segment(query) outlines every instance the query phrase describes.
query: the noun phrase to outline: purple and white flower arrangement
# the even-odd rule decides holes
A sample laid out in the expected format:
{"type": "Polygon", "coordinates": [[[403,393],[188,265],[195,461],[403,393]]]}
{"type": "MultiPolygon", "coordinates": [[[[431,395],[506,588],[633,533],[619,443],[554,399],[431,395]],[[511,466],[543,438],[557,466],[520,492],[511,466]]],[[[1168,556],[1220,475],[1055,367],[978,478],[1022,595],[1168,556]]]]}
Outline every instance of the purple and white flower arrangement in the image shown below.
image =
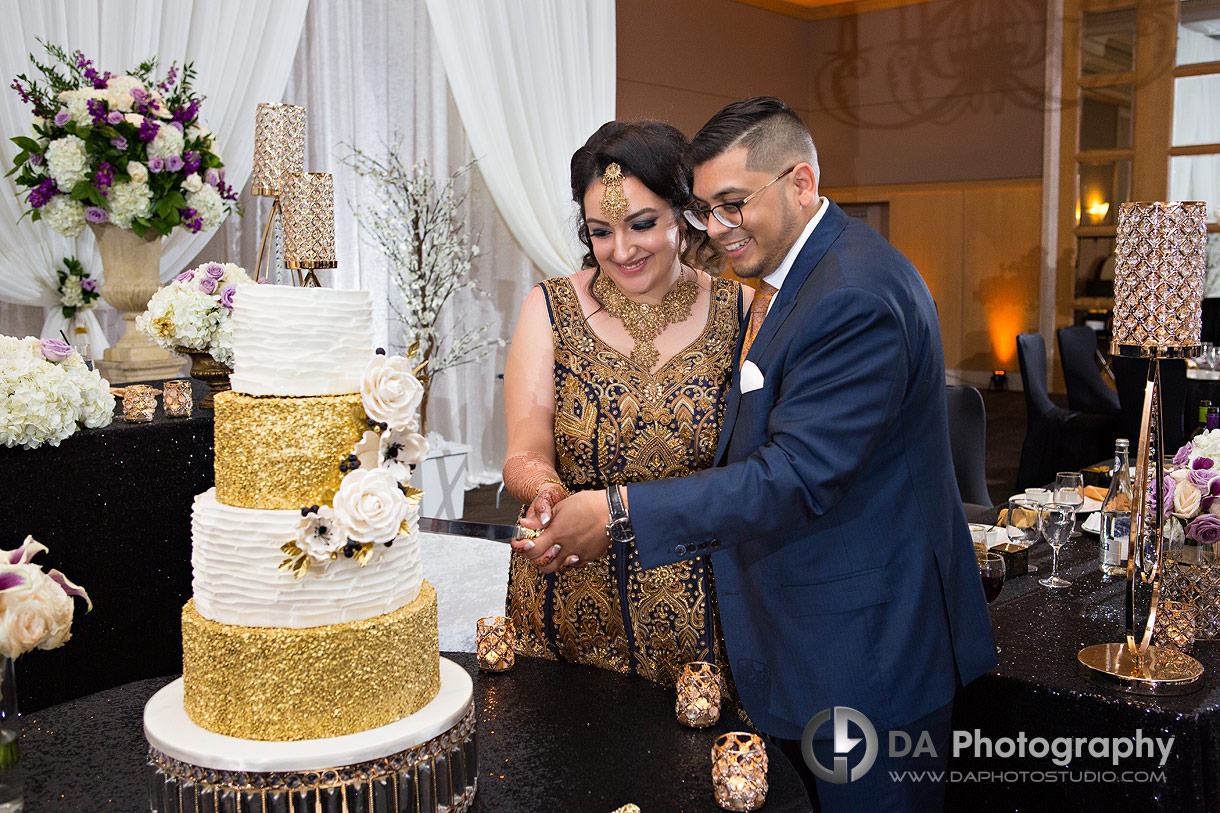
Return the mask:
{"type": "Polygon", "coordinates": [[[93,308],[100,296],[99,288],[96,282],[75,257],[63,258],[64,269],[56,269],[59,284],[58,291],[60,296],[62,315],[68,319],[74,318],[77,313],[93,308]]]}
{"type": "Polygon", "coordinates": [[[107,381],[88,367],[80,355],[65,342],[58,339],[18,338],[0,335],[0,444],[9,447],[37,448],[45,444],[56,446],[80,427],[95,428],[107,425],[112,421],[115,402],[107,381]]]}
{"type": "Polygon", "coordinates": [[[49,549],[28,535],[21,546],[14,550],[0,550],[0,654],[12,660],[36,648],[47,650],[58,648],[69,639],[74,613],[74,597],[83,598],[87,604],[87,612],[92,609],[92,602],[85,590],[72,582],[58,570],[44,571],[41,566],[31,562],[33,557],[49,549]]]}
{"type": "Polygon", "coordinates": [[[75,238],[87,224],[113,224],[143,237],[150,231],[165,236],[178,225],[192,232],[215,229],[236,207],[237,193],[225,183],[223,161],[215,149],[213,133],[198,120],[201,99],[190,87],[195,75],[190,63],[180,70],[175,63],[159,82],[153,75],[157,60],[149,58],[127,74],[101,73],[80,50],[70,54],[57,46],[41,43],[53,60],[46,65],[29,55],[42,80],[21,74],[10,85],[33,110],[32,134],[11,139],[21,148],[8,175],[17,173],[15,183],[26,191],[27,212],[33,221],[45,220],[56,232],[75,238]]]}
{"type": "Polygon", "coordinates": [[[163,348],[173,351],[179,348],[197,351],[206,351],[218,362],[232,367],[233,359],[231,315],[240,298],[239,287],[255,283],[242,268],[232,263],[209,262],[179,274],[170,284],[158,290],[149,301],[147,308],[136,320],[136,327],[163,348]]]}
{"type": "MultiPolygon", "coordinates": [[[[1160,493],[1165,502],[1165,512],[1184,523],[1185,536],[1202,544],[1210,545],[1220,541],[1220,430],[1211,430],[1200,434],[1180,448],[1173,459],[1174,467],[1165,474],[1160,493]]],[[[1150,498],[1156,500],[1156,489],[1150,489],[1150,498]]]]}

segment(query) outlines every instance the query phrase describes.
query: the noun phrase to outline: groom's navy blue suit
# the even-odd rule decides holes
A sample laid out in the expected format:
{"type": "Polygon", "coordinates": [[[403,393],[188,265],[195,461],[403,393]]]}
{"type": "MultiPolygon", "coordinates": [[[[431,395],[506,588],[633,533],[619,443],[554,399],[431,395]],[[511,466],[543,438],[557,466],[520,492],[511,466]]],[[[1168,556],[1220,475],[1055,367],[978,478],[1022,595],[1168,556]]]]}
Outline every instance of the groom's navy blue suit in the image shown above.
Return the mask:
{"type": "Polygon", "coordinates": [[[996,665],[995,647],[970,537],[953,473],[946,413],[944,361],[935,305],[916,269],[878,234],[827,200],[828,210],[795,259],[746,358],[762,371],[762,386],[742,394],[739,371],[728,396],[716,467],[685,477],[629,485],[629,510],[641,564],[650,568],[710,552],[728,658],[745,710],[764,733],[797,740],[813,715],[832,706],[849,706],[865,713],[877,729],[895,729],[950,704],[958,682],[967,683],[996,665]]]}

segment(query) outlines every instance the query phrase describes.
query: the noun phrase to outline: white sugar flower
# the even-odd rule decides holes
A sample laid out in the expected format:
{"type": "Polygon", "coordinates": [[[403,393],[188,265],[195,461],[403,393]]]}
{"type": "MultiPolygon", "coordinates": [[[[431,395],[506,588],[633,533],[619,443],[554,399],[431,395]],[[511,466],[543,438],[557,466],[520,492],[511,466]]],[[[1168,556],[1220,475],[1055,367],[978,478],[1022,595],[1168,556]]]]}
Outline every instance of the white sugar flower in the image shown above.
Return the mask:
{"type": "Polygon", "coordinates": [[[374,421],[383,422],[393,429],[406,429],[414,426],[415,417],[423,395],[423,387],[413,374],[410,362],[401,356],[374,355],[368,364],[362,378],[360,390],[365,411],[374,421]]]}
{"type": "Polygon", "coordinates": [[[297,545],[309,558],[320,562],[331,558],[332,554],[336,553],[346,545],[347,537],[345,530],[330,507],[322,506],[318,510],[303,517],[298,527],[297,545]]]}
{"type": "Polygon", "coordinates": [[[69,192],[76,183],[89,177],[84,141],[75,135],[67,135],[49,142],[45,155],[49,173],[61,191],[69,192]]]}
{"type": "Polygon", "coordinates": [[[334,496],[333,505],[336,516],[347,530],[349,538],[358,542],[387,542],[396,538],[408,511],[408,502],[394,476],[384,469],[360,469],[348,472],[342,479],[339,490],[334,496]]]}
{"type": "Polygon", "coordinates": [[[400,484],[407,485],[411,478],[411,467],[422,463],[429,453],[429,446],[425,437],[414,431],[389,429],[381,434],[379,447],[380,457],[379,465],[393,474],[400,484]]]}

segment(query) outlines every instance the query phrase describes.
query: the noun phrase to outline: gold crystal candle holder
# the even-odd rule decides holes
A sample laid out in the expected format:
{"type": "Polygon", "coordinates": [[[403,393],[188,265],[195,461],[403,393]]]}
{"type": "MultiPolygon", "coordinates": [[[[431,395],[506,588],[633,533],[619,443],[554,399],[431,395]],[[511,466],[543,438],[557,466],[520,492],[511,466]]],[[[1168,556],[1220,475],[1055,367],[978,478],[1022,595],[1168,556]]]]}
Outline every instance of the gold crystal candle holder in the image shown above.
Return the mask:
{"type": "Polygon", "coordinates": [[[712,779],[716,801],[723,809],[735,811],[751,811],[763,806],[768,788],[767,777],[768,759],[764,742],[759,736],[744,732],[730,732],[718,737],[712,749],[712,779]]]}
{"type": "Polygon", "coordinates": [[[1173,649],[1183,653],[1190,653],[1196,638],[1197,607],[1189,601],[1178,601],[1162,600],[1159,605],[1152,645],[1173,649]]]}
{"type": "Polygon", "coordinates": [[[712,725],[718,721],[720,714],[721,693],[720,684],[720,670],[715,664],[704,662],[691,662],[684,665],[677,683],[677,698],[675,710],[678,721],[683,724],[695,728],[702,728],[712,725]]]}
{"type": "Polygon", "coordinates": [[[125,388],[123,396],[123,417],[126,422],[151,422],[154,416],[156,404],[156,389],[146,385],[130,385],[125,388]]]}
{"type": "Polygon", "coordinates": [[[1200,354],[1201,307],[1206,261],[1206,204],[1201,202],[1130,202],[1120,205],[1115,252],[1115,304],[1111,352],[1119,355],[1167,358],[1188,358],[1200,354]]]}
{"type": "Polygon", "coordinates": [[[163,390],[163,404],[165,412],[168,417],[190,417],[193,409],[193,395],[191,382],[187,380],[171,380],[165,382],[163,390]]]}
{"type": "Polygon", "coordinates": [[[330,173],[303,173],[290,176],[286,181],[282,198],[284,225],[284,265],[292,269],[320,269],[336,267],[335,245],[333,178],[330,173]]]}
{"type": "Polygon", "coordinates": [[[478,620],[476,630],[476,646],[478,663],[480,670],[490,672],[501,672],[509,670],[514,666],[515,632],[511,619],[503,617],[487,617],[478,620]]]}
{"type": "Polygon", "coordinates": [[[254,162],[252,174],[251,191],[253,195],[276,196],[281,194],[286,176],[303,173],[306,126],[306,111],[304,107],[286,104],[261,103],[257,106],[254,162]]]}

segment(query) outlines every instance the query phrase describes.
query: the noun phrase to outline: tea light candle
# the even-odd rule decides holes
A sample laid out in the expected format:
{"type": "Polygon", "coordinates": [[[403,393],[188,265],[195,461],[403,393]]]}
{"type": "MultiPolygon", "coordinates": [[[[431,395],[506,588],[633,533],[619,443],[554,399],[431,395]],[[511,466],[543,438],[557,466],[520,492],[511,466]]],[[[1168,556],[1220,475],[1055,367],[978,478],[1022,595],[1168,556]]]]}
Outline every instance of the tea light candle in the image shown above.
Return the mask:
{"type": "Polygon", "coordinates": [[[125,421],[132,422],[151,422],[154,416],[156,401],[156,390],[146,385],[130,385],[125,388],[123,396],[123,416],[125,421]]]}
{"type": "Polygon", "coordinates": [[[675,710],[678,721],[685,725],[696,728],[701,728],[713,725],[719,719],[721,698],[720,679],[720,670],[715,664],[707,662],[691,662],[684,665],[677,683],[677,698],[675,710]]]}
{"type": "Polygon", "coordinates": [[[482,671],[501,672],[512,668],[514,664],[515,632],[511,619],[503,617],[487,617],[478,620],[476,628],[476,648],[479,667],[482,671]]]}
{"type": "Polygon", "coordinates": [[[172,380],[164,382],[163,403],[167,417],[188,417],[192,414],[193,402],[192,386],[190,380],[172,380]]]}
{"type": "Polygon", "coordinates": [[[767,778],[768,762],[765,745],[760,737],[746,732],[729,732],[716,740],[712,750],[712,779],[716,801],[723,809],[737,811],[749,811],[763,806],[768,788],[767,778]]]}

